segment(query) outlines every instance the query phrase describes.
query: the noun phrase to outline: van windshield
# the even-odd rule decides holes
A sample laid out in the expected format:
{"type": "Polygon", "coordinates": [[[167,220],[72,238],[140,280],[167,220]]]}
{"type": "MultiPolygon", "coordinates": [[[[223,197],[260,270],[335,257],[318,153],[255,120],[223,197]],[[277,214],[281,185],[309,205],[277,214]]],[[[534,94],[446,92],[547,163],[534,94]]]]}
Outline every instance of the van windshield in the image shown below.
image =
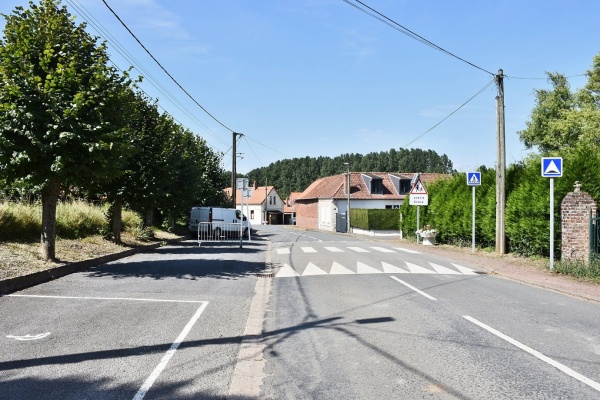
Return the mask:
{"type": "Polygon", "coordinates": [[[242,214],[240,210],[236,210],[236,218],[239,220],[243,219],[242,218],[242,214]]]}

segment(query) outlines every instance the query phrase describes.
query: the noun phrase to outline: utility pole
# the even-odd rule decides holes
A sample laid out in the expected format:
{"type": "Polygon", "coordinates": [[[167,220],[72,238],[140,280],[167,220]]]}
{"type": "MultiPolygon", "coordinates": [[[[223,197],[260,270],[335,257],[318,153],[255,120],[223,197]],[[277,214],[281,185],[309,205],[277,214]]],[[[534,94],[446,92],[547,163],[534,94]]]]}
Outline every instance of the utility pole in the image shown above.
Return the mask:
{"type": "Polygon", "coordinates": [[[347,229],[346,233],[350,234],[350,178],[350,174],[349,163],[344,163],[347,168],[347,174],[346,172],[347,178],[347,182],[346,186],[347,192],[347,210],[346,215],[347,229]]]}
{"type": "Polygon", "coordinates": [[[237,149],[237,137],[243,135],[240,133],[232,132],[233,136],[232,155],[232,173],[231,177],[232,197],[233,203],[235,208],[236,202],[236,190],[237,192],[236,183],[236,175],[237,175],[236,171],[237,149]]]}
{"type": "Polygon", "coordinates": [[[497,151],[496,174],[496,253],[501,254],[505,254],[506,250],[505,246],[506,242],[505,235],[505,187],[506,165],[505,136],[505,117],[503,76],[503,70],[499,69],[498,74],[494,77],[498,88],[498,94],[496,98],[497,114],[497,151]]]}

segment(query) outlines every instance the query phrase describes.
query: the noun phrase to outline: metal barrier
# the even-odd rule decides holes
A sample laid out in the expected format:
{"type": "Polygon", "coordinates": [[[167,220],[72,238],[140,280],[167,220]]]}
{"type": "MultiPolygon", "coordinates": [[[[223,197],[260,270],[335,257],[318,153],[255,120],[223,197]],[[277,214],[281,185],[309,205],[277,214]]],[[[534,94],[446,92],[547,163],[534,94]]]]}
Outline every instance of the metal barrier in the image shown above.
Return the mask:
{"type": "Polygon", "coordinates": [[[198,226],[198,243],[200,247],[203,242],[222,242],[239,243],[239,247],[242,248],[243,230],[241,223],[230,223],[220,222],[200,222],[198,226]]]}

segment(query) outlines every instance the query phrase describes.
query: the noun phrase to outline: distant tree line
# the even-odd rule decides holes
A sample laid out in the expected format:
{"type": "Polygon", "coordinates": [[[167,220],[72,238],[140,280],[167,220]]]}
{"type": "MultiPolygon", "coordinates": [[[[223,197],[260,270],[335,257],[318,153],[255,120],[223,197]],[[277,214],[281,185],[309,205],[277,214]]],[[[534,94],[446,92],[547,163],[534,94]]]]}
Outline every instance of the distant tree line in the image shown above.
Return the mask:
{"type": "Polygon", "coordinates": [[[61,194],[74,193],[89,199],[106,199],[112,204],[110,217],[115,239],[119,241],[122,204],[145,215],[147,224],[153,224],[152,218],[156,213],[170,222],[196,204],[217,204],[227,201],[222,189],[226,186],[221,165],[222,155],[209,148],[205,141],[177,123],[167,114],[159,112],[156,102],[146,97],[138,88],[127,72],[121,73],[110,65],[105,43],[97,44],[98,38],[86,33],[85,24],[77,25],[65,7],[57,0],[41,0],[39,4],[30,3],[30,8],[16,7],[11,15],[4,15],[6,22],[0,44],[0,190],[13,196],[23,192],[39,192],[42,203],[41,255],[48,260],[55,258],[56,215],[57,200],[61,194]]]}
{"type": "Polygon", "coordinates": [[[263,186],[267,180],[269,185],[275,185],[284,199],[291,192],[302,192],[313,182],[320,178],[346,172],[345,163],[349,163],[350,172],[401,172],[412,173],[416,172],[449,173],[453,172],[453,164],[445,154],[441,156],[432,150],[412,149],[392,149],[388,151],[372,152],[365,155],[351,153],[333,157],[309,157],[280,160],[265,167],[254,169],[247,174],[250,182],[256,181],[263,186]]]}

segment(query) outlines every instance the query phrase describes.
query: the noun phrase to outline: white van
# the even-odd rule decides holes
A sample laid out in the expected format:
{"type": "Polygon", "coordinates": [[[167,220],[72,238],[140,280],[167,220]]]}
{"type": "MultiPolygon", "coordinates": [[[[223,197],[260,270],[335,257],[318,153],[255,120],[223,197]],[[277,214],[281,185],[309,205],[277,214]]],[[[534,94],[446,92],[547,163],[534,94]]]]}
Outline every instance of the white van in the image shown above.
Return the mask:
{"type": "MultiPolygon", "coordinates": [[[[235,209],[212,207],[193,207],[190,211],[188,226],[188,230],[193,234],[198,234],[198,226],[202,223],[211,223],[211,225],[213,232],[220,231],[229,231],[234,229],[232,223],[241,223],[244,235],[247,235],[248,229],[251,229],[250,223],[240,210],[235,209]]],[[[209,224],[201,224],[208,228],[209,224]]]]}

